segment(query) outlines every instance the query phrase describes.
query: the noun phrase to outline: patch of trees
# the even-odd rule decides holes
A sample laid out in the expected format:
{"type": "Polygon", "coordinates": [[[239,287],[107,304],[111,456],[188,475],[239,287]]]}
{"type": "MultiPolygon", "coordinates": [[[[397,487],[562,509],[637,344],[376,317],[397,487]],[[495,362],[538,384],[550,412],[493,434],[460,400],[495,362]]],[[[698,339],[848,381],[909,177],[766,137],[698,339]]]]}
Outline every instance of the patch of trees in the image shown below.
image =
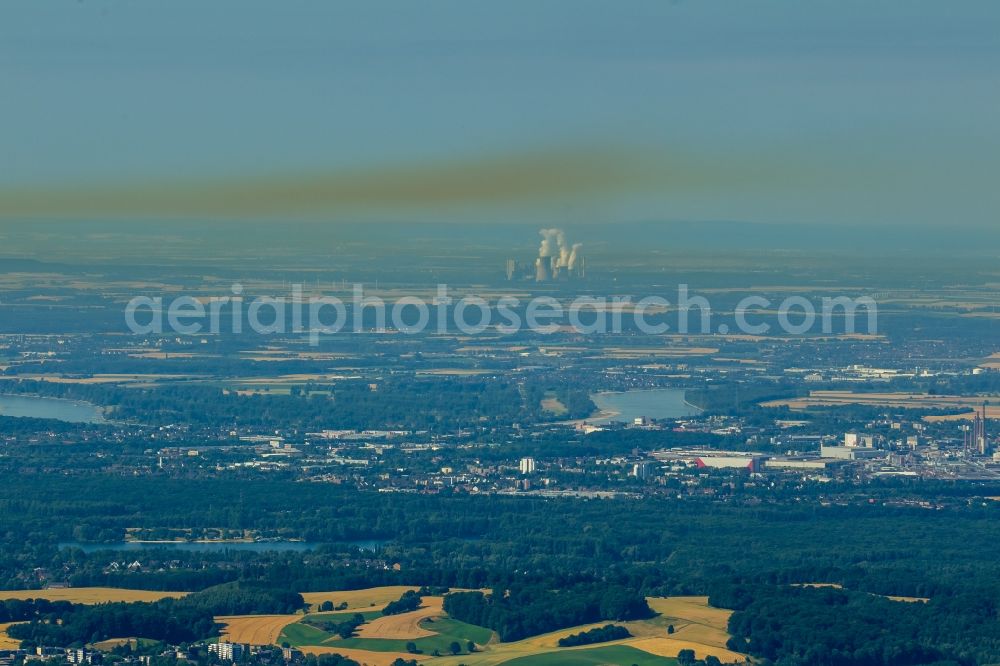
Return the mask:
{"type": "Polygon", "coordinates": [[[307,623],[329,633],[335,633],[344,639],[351,638],[358,627],[365,623],[365,617],[359,613],[355,613],[351,618],[345,621],[338,622],[330,621],[308,621],[307,623]]]}
{"type": "Polygon", "coordinates": [[[382,615],[391,615],[409,612],[416,610],[421,606],[422,598],[419,593],[412,590],[408,590],[397,600],[388,603],[382,610],[382,615]]]}
{"type": "Polygon", "coordinates": [[[722,666],[721,660],[715,656],[709,655],[703,660],[697,660],[695,651],[691,649],[684,649],[679,651],[677,658],[678,666],[722,666]]]}
{"type": "Polygon", "coordinates": [[[190,595],[177,600],[184,607],[209,610],[215,615],[278,614],[291,614],[304,607],[305,603],[301,594],[276,587],[268,587],[262,584],[245,581],[222,584],[190,595]]]}
{"type": "Polygon", "coordinates": [[[307,654],[304,658],[304,666],[361,666],[357,661],[343,656],[337,653],[325,654],[318,655],[307,654]]]}
{"type": "Polygon", "coordinates": [[[71,609],[72,604],[65,601],[51,601],[44,599],[29,599],[25,600],[13,599],[8,599],[0,602],[0,623],[19,622],[30,620],[40,616],[64,613],[71,609]]]}
{"type": "Polygon", "coordinates": [[[471,624],[487,627],[497,632],[502,641],[512,641],[564,628],[606,620],[626,621],[645,618],[653,615],[644,597],[621,586],[593,584],[579,584],[568,588],[554,589],[543,586],[526,586],[507,590],[495,589],[490,595],[477,591],[448,594],[444,600],[444,610],[453,618],[471,624]]]}
{"type": "Polygon", "coordinates": [[[598,627],[590,630],[569,635],[558,640],[559,647],[572,647],[612,641],[631,637],[631,634],[626,627],[619,625],[609,624],[602,627],[598,627]]]}

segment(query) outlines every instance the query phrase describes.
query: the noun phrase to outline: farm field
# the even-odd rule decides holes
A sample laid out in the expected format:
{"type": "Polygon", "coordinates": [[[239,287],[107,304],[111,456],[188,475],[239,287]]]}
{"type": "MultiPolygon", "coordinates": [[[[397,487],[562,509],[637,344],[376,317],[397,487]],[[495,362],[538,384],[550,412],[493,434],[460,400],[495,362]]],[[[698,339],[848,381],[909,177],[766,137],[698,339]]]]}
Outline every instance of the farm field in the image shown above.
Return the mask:
{"type": "Polygon", "coordinates": [[[323,646],[334,637],[331,634],[318,628],[300,621],[290,623],[283,627],[277,638],[274,642],[281,644],[287,642],[291,645],[302,648],[309,646],[323,646]]]}
{"type": "MultiPolygon", "coordinates": [[[[879,596],[894,601],[908,603],[926,603],[930,601],[930,598],[924,597],[918,597],[894,595],[878,595],[870,592],[874,596],[879,596]]],[[[831,588],[838,589],[844,589],[842,585],[835,583],[800,583],[791,585],[794,587],[831,588]]]]}
{"type": "Polygon", "coordinates": [[[286,624],[270,642],[284,642],[301,647],[326,647],[368,651],[401,653],[406,651],[408,642],[413,642],[421,654],[430,655],[436,651],[443,654],[449,653],[451,644],[456,641],[465,648],[470,640],[481,647],[493,640],[493,631],[467,624],[445,617],[442,608],[443,598],[438,596],[426,596],[420,609],[411,612],[385,616],[374,613],[366,614],[367,623],[358,628],[356,636],[345,639],[304,622],[302,620],[319,620],[336,621],[349,618],[353,613],[349,611],[313,614],[305,616],[290,616],[293,621],[286,624]]]}
{"type": "MultiPolygon", "coordinates": [[[[922,420],[929,422],[944,422],[951,421],[974,420],[977,413],[981,413],[981,407],[977,409],[959,414],[945,415],[934,415],[924,416],[922,420]]],[[[993,404],[986,407],[987,419],[1000,419],[1000,405],[993,404]]]]}
{"type": "Polygon", "coordinates": [[[633,665],[640,666],[673,666],[678,663],[675,659],[656,656],[635,648],[624,645],[614,645],[601,647],[572,650],[555,653],[547,653],[518,658],[504,663],[510,666],[627,666],[633,665]]]}
{"type": "Polygon", "coordinates": [[[82,604],[93,604],[111,602],[151,602],[166,598],[179,598],[185,596],[186,592],[151,591],[101,587],[80,587],[78,588],[56,588],[41,590],[10,590],[0,592],[0,599],[44,599],[52,601],[66,601],[82,604]]]}
{"type": "MultiPolygon", "coordinates": [[[[397,658],[426,660],[436,651],[445,656],[434,658],[434,663],[444,666],[493,666],[501,664],[626,664],[671,665],[680,649],[692,649],[700,659],[712,654],[724,662],[743,661],[743,656],[725,649],[726,625],[731,611],[709,607],[706,597],[648,598],[650,606],[659,615],[648,620],[621,623],[631,631],[633,637],[595,647],[558,648],[558,639],[605,623],[574,627],[509,643],[499,643],[491,630],[450,619],[443,612],[441,596],[427,596],[418,611],[383,617],[379,609],[414,587],[389,586],[360,590],[307,593],[302,596],[315,608],[324,601],[348,605],[348,609],[322,613],[246,616],[221,616],[216,619],[223,625],[222,635],[228,640],[260,645],[287,642],[313,655],[338,652],[370,666],[386,666],[397,658]],[[307,620],[338,622],[349,618],[360,611],[366,620],[355,637],[343,639],[303,622],[307,620]],[[450,644],[457,641],[465,651],[469,640],[477,645],[477,652],[450,656],[450,644]],[[413,641],[421,654],[407,654],[406,643],[413,641]],[[667,635],[667,626],[674,626],[674,634],[667,635]]],[[[178,592],[158,592],[112,588],[59,588],[50,590],[22,590],[6,592],[8,598],[42,598],[91,604],[112,601],[152,601],[163,598],[184,596],[178,592]]],[[[6,625],[0,626],[0,645],[6,645],[5,639],[6,625]]]]}
{"type": "Polygon", "coordinates": [[[374,606],[379,610],[391,601],[399,599],[405,591],[418,590],[417,586],[384,586],[359,590],[318,592],[310,592],[302,593],[305,602],[311,606],[317,607],[325,601],[330,601],[336,606],[344,602],[348,604],[346,610],[371,610],[374,606]]]}
{"type": "Polygon", "coordinates": [[[157,641],[149,639],[129,637],[131,638],[111,638],[92,644],[93,648],[101,650],[111,650],[118,646],[129,645],[133,650],[142,645],[146,645],[155,644],[157,641]]]}
{"type": "Polygon", "coordinates": [[[322,621],[341,622],[349,620],[356,614],[361,614],[367,623],[382,616],[380,611],[333,611],[327,612],[309,613],[302,617],[302,621],[311,621],[309,620],[322,621]]]}
{"type": "Polygon", "coordinates": [[[541,402],[541,409],[560,417],[568,412],[568,410],[562,402],[556,397],[553,395],[544,398],[541,402]]]}
{"type": "Polygon", "coordinates": [[[677,638],[676,635],[669,637],[646,638],[629,642],[628,645],[647,653],[664,657],[674,657],[682,650],[688,649],[693,651],[698,659],[703,659],[710,655],[717,657],[724,663],[741,663],[745,661],[745,656],[721,647],[709,646],[694,640],[686,640],[682,638],[677,638]]]}
{"type": "Polygon", "coordinates": [[[437,618],[443,616],[443,597],[424,597],[420,608],[413,612],[383,616],[366,623],[359,628],[357,633],[359,638],[400,639],[405,640],[422,638],[436,635],[437,631],[432,631],[422,627],[421,623],[432,618],[437,618]]]}
{"type": "Polygon", "coordinates": [[[808,397],[769,401],[760,404],[764,407],[788,407],[794,410],[802,410],[814,407],[823,407],[849,405],[853,404],[871,406],[896,407],[914,409],[968,410],[967,414],[927,417],[929,419],[954,419],[971,418],[974,410],[980,409],[985,400],[995,404],[987,407],[990,419],[1000,417],[1000,410],[995,403],[1000,400],[1000,396],[964,396],[893,392],[881,393],[858,393],[850,391],[811,391],[808,397]]]}
{"type": "Polygon", "coordinates": [[[350,649],[339,647],[308,646],[299,648],[306,654],[316,655],[329,654],[338,654],[355,660],[363,666],[391,666],[396,659],[424,661],[430,657],[423,655],[414,655],[403,652],[376,652],[357,649],[350,649]]]}
{"type": "Polygon", "coordinates": [[[466,653],[466,644],[471,641],[482,647],[493,640],[493,632],[485,628],[467,624],[448,618],[442,618],[422,626],[428,635],[411,640],[405,639],[374,637],[358,637],[346,639],[335,638],[324,643],[333,647],[342,646],[379,652],[386,651],[405,651],[407,642],[413,642],[421,653],[430,655],[436,651],[442,654],[450,654],[449,648],[452,642],[458,642],[462,647],[462,651],[466,653]]]}
{"type": "Polygon", "coordinates": [[[280,635],[285,626],[301,619],[302,615],[250,615],[246,616],[219,616],[214,619],[224,626],[221,632],[222,638],[231,642],[244,643],[259,645],[273,644],[277,642],[280,635]]]}
{"type": "MultiPolygon", "coordinates": [[[[443,666],[496,666],[502,664],[652,664],[675,664],[673,658],[683,649],[692,649],[699,659],[712,654],[724,662],[744,662],[745,656],[726,649],[725,644],[729,637],[726,628],[731,611],[708,607],[707,597],[648,598],[651,609],[660,614],[648,620],[618,623],[628,628],[633,637],[595,647],[558,648],[558,639],[607,624],[603,622],[569,628],[509,643],[500,643],[495,640],[482,641],[490,632],[484,628],[465,625],[446,618],[430,623],[424,622],[420,627],[440,632],[447,640],[422,639],[414,641],[421,650],[443,643],[446,648],[452,634],[464,645],[464,640],[473,640],[479,647],[476,653],[435,658],[433,663],[443,666]],[[477,639],[470,631],[487,632],[477,639]],[[674,625],[674,633],[668,636],[666,628],[674,625]]],[[[375,650],[392,648],[394,642],[366,640],[363,644],[366,648],[375,650]]],[[[326,643],[331,646],[344,645],[361,648],[360,638],[326,643]]],[[[437,647],[444,655],[448,652],[437,647]]]]}
{"type": "Polygon", "coordinates": [[[7,630],[13,623],[0,623],[0,650],[5,649],[17,649],[20,645],[20,641],[15,639],[10,638],[7,634],[7,630]]]}

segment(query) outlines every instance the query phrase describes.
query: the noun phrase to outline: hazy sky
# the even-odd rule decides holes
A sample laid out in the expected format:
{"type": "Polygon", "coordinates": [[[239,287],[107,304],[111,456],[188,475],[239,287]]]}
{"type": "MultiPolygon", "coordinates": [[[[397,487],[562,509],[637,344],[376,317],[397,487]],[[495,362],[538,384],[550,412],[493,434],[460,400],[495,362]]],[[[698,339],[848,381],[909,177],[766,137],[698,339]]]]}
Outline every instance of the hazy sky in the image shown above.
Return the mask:
{"type": "Polygon", "coordinates": [[[259,202],[225,209],[245,187],[268,197],[267,214],[303,213],[296,181],[327,194],[315,205],[336,215],[426,219],[451,213],[493,221],[510,214],[566,221],[713,219],[785,222],[996,227],[1000,213],[1000,4],[994,0],[788,0],[597,2],[587,0],[338,2],[334,0],[6,0],[0,8],[0,218],[17,218],[134,213],[128,206],[148,205],[151,216],[248,215],[259,202]],[[569,157],[579,166],[553,176],[569,157]],[[413,190],[434,190],[432,201],[413,190]]]}

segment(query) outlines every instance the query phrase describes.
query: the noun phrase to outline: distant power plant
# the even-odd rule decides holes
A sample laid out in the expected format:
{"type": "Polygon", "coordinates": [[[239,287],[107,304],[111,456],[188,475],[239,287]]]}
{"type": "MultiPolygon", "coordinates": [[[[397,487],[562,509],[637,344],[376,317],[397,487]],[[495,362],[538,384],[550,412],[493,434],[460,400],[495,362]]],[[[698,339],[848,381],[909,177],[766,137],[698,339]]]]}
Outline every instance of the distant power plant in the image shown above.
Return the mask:
{"type": "Polygon", "coordinates": [[[582,243],[568,244],[563,229],[549,228],[538,231],[542,238],[531,272],[521,272],[519,263],[514,259],[508,259],[506,263],[506,276],[508,281],[516,278],[541,282],[577,277],[581,278],[585,277],[585,259],[582,253],[582,243]]]}

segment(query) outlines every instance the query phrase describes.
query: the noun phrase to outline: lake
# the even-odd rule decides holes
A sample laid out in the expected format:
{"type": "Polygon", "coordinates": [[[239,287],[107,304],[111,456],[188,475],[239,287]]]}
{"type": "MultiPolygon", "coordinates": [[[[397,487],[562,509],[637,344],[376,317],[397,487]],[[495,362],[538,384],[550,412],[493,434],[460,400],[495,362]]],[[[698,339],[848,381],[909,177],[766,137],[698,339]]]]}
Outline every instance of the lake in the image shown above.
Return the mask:
{"type": "Polygon", "coordinates": [[[694,416],[700,413],[700,410],[687,404],[684,400],[685,391],[681,389],[653,389],[649,390],[632,390],[624,392],[602,392],[590,396],[602,413],[587,421],[597,424],[619,421],[630,423],[635,419],[643,416],[656,419],[679,418],[694,416]]]}
{"type": "MultiPolygon", "coordinates": [[[[58,544],[58,548],[78,548],[87,553],[100,551],[137,552],[164,549],[170,549],[191,552],[220,552],[229,550],[255,552],[302,552],[312,550],[324,544],[295,541],[278,541],[276,542],[122,542],[101,544],[97,543],[63,542],[58,544]]],[[[362,550],[374,551],[389,541],[363,541],[341,542],[333,545],[353,546],[362,550]]]]}
{"type": "Polygon", "coordinates": [[[0,416],[51,419],[74,423],[98,423],[105,422],[100,408],[87,402],[35,396],[0,394],[0,416]]]}

